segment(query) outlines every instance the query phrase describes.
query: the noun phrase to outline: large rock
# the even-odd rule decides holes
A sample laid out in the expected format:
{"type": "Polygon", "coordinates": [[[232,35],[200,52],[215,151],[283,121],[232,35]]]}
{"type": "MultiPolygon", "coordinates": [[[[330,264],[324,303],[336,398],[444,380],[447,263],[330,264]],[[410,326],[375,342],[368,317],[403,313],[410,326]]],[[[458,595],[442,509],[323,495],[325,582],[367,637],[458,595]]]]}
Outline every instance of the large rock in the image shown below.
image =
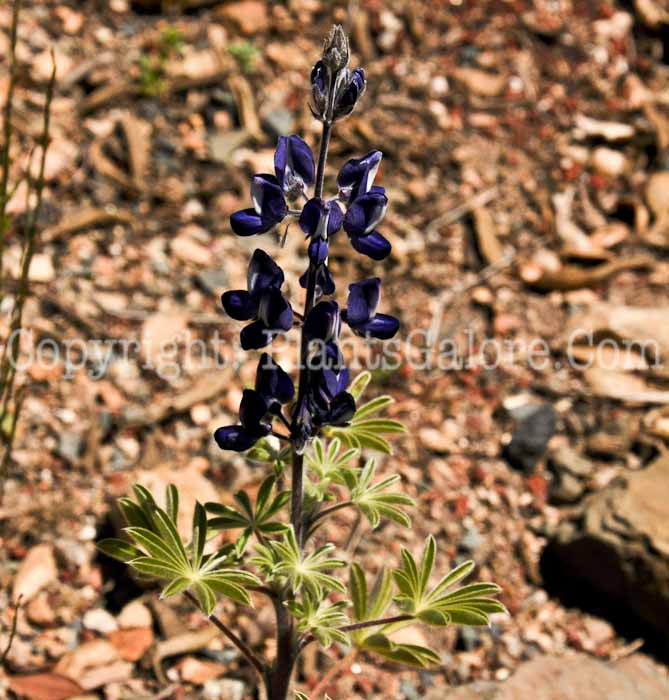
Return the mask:
{"type": "Polygon", "coordinates": [[[426,695],[425,700],[666,700],[669,696],[669,681],[648,658],[641,655],[634,655],[616,663],[607,663],[582,654],[564,657],[539,657],[521,666],[509,680],[501,683],[479,682],[459,688],[451,692],[436,689],[426,695]]]}
{"type": "Polygon", "coordinates": [[[636,627],[635,633],[660,645],[660,654],[669,651],[669,531],[669,455],[663,455],[641,471],[631,473],[622,483],[614,482],[611,486],[587,499],[574,515],[561,523],[554,537],[543,552],[542,565],[547,588],[556,592],[571,593],[576,604],[580,596],[617,614],[617,622],[636,627]]]}

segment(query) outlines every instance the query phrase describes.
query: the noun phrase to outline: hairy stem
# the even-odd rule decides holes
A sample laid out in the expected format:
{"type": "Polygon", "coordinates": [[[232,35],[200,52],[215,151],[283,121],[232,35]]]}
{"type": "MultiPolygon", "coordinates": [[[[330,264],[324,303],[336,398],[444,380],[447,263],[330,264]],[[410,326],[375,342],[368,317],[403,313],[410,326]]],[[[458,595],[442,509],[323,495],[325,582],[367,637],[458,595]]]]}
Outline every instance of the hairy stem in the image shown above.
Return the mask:
{"type": "Polygon", "coordinates": [[[355,505],[352,501],[348,500],[347,501],[343,501],[334,505],[324,509],[315,514],[311,520],[310,525],[306,534],[305,540],[311,536],[320,525],[325,518],[338,511],[355,505]]]}
{"type": "Polygon", "coordinates": [[[294,667],[299,651],[295,636],[293,621],[288,610],[284,605],[283,596],[273,600],[277,624],[277,651],[275,661],[271,668],[266,670],[265,679],[267,694],[267,700],[286,700],[294,667]]]}
{"type": "MultiPolygon", "coordinates": [[[[220,630],[234,645],[251,664],[262,677],[265,675],[265,665],[252,649],[229,628],[216,615],[212,614],[208,618],[210,622],[220,630]]],[[[189,591],[185,591],[184,594],[199,610],[198,600],[189,591]]]]}

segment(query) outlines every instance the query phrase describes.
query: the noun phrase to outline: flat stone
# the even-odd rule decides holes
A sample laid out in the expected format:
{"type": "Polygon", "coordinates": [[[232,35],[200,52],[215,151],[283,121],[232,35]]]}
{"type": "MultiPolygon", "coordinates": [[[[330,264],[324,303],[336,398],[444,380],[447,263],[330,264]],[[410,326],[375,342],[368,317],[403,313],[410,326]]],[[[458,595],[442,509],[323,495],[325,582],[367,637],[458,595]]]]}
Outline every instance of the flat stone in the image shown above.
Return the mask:
{"type": "Polygon", "coordinates": [[[604,662],[582,654],[561,657],[539,657],[520,666],[510,679],[502,683],[478,682],[450,691],[440,688],[429,691],[425,696],[425,700],[665,700],[669,695],[669,683],[649,658],[636,654],[614,664],[604,662]]]}

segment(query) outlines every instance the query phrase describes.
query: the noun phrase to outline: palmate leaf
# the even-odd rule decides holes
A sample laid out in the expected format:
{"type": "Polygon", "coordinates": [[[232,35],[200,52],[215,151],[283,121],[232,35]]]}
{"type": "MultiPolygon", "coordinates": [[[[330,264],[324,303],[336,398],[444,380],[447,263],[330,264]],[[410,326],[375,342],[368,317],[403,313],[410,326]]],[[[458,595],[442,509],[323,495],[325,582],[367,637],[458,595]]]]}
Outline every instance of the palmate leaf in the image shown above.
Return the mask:
{"type": "Polygon", "coordinates": [[[272,492],[276,483],[276,477],[272,475],[265,479],[258,490],[255,507],[253,506],[247,493],[243,491],[239,491],[233,496],[240,509],[217,503],[207,503],[205,507],[207,511],[215,516],[209,520],[208,525],[211,530],[243,528],[242,542],[246,542],[253,533],[261,540],[267,535],[277,534],[286,530],[287,526],[275,519],[279,512],[286,504],[290,497],[290,491],[279,492],[272,499],[272,492]]]}
{"type": "Polygon", "coordinates": [[[411,527],[411,520],[403,509],[415,505],[413,500],[407,495],[397,492],[388,492],[387,489],[397,483],[400,479],[399,475],[392,475],[375,484],[372,483],[376,467],[375,460],[368,460],[361,470],[346,470],[342,472],[345,483],[349,491],[349,499],[367,519],[373,528],[378,526],[383,516],[405,527],[411,527]]]}
{"type": "Polygon", "coordinates": [[[350,467],[351,463],[358,459],[361,450],[354,448],[342,448],[342,443],[340,439],[336,438],[328,442],[324,442],[318,437],[311,442],[309,449],[305,453],[305,464],[308,474],[317,478],[317,482],[309,480],[305,486],[319,502],[324,500],[328,490],[332,484],[344,485],[343,471],[350,467]]]}
{"type": "Polygon", "coordinates": [[[436,552],[436,543],[433,537],[428,536],[420,566],[406,549],[401,549],[402,567],[392,572],[400,593],[394,599],[400,608],[426,624],[438,626],[443,626],[451,624],[486,625],[490,623],[489,615],[495,613],[506,613],[505,607],[497,600],[492,597],[499,594],[501,589],[495,584],[491,583],[472,584],[455,590],[450,593],[445,592],[470,574],[474,567],[473,562],[466,562],[457,567],[439,581],[433,589],[429,590],[429,580],[433,570],[436,552]]]}
{"type": "Polygon", "coordinates": [[[344,611],[350,604],[346,601],[340,601],[330,604],[325,601],[315,599],[306,591],[300,598],[287,603],[287,607],[297,622],[297,631],[303,634],[312,634],[326,650],[332,643],[337,642],[348,645],[348,635],[339,628],[348,624],[349,620],[344,611]]]}
{"type": "Polygon", "coordinates": [[[256,546],[257,555],[250,560],[269,578],[284,577],[294,593],[305,592],[320,601],[327,592],[332,591],[345,592],[345,585],[327,571],[345,566],[344,561],[330,557],[335,548],[333,544],[326,544],[309,553],[302,552],[297,542],[293,529],[291,525],[283,534],[283,539],[279,541],[270,541],[256,546]]]}
{"type": "Polygon", "coordinates": [[[176,526],[179,504],[179,494],[172,485],[167,488],[165,510],[159,507],[147,489],[135,485],[134,490],[137,502],[121,498],[120,508],[129,523],[125,530],[133,543],[118,539],[103,540],[98,546],[103,552],[128,564],[142,577],[161,580],[165,583],[161,596],[168,597],[191,589],[203,612],[209,616],[213,611],[218,593],[243,604],[251,605],[248,587],[261,583],[256,576],[238,568],[241,553],[235,545],[229,544],[212,554],[205,554],[208,531],[205,507],[196,502],[193,518],[191,539],[187,547],[183,542],[176,526]]]}
{"type": "Polygon", "coordinates": [[[377,633],[366,638],[362,648],[379,655],[391,661],[420,668],[426,668],[441,663],[441,660],[437,652],[427,647],[423,647],[418,645],[396,643],[383,634],[377,633]]]}
{"type": "MultiPolygon", "coordinates": [[[[384,395],[375,398],[357,408],[354,416],[349,425],[341,427],[328,427],[324,431],[327,436],[340,439],[345,446],[358,449],[369,448],[387,454],[392,454],[392,448],[385,435],[401,433],[406,432],[406,428],[401,422],[376,416],[395,401],[392,397],[384,395]]],[[[370,372],[363,372],[355,378],[348,390],[354,396],[357,404],[371,378],[370,372]]]]}
{"type": "MultiPolygon", "coordinates": [[[[380,627],[368,627],[350,633],[351,643],[359,649],[374,653],[392,661],[418,667],[427,667],[440,662],[438,654],[429,648],[415,645],[396,643],[389,638],[388,634],[407,624],[412,624],[412,619],[405,622],[391,624],[380,627]]],[[[368,592],[366,579],[361,567],[354,563],[351,567],[349,588],[353,606],[353,615],[355,623],[381,619],[388,616],[388,610],[393,600],[392,575],[383,568],[378,575],[372,590],[368,592]]]]}

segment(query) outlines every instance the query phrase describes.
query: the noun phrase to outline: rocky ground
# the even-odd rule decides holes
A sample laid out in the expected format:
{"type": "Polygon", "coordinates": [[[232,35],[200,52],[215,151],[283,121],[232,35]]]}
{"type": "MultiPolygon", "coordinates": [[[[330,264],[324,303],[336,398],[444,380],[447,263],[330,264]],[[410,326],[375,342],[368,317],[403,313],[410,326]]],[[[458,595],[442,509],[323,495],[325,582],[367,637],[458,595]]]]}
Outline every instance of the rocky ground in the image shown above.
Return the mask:
{"type": "MultiPolygon", "coordinates": [[[[585,2],[581,0],[291,2],[174,0],[26,2],[16,51],[22,67],[16,97],[13,175],[17,183],[30,167],[54,47],[58,73],[38,252],[31,267],[32,295],[26,308],[25,379],[29,384],[11,472],[0,509],[0,649],[12,625],[12,596],[24,594],[16,634],[0,683],[0,693],[41,700],[204,697],[230,700],[254,697],[253,678],[235,654],[184,601],[162,602],[95,551],[95,541],[115,529],[111,503],[138,480],[157,491],[175,481],[188,501],[215,499],[260,482],[262,470],[218,449],[210,438],[215,427],[231,422],[255,364],[229,351],[237,329],[218,309],[221,290],[243,286],[247,259],[258,241],[236,238],[227,217],[247,203],[249,175],[269,169],[277,135],[296,131],[315,146],[319,131],[308,110],[306,77],[332,21],[344,22],[351,34],[354,60],[366,67],[369,85],[362,107],[335,132],[328,183],[343,160],[379,146],[385,152],[380,178],[392,202],[382,230],[394,245],[392,257],[378,267],[352,254],[343,235],[332,250],[331,265],[341,279],[384,272],[384,310],[401,317],[404,344],[400,371],[376,374],[374,387],[397,398],[391,412],[410,427],[396,442],[392,463],[419,504],[413,531],[387,525],[362,537],[358,551],[374,570],[404,545],[416,550],[429,532],[441,543],[440,571],[469,556],[478,562],[477,578],[499,582],[510,614],[486,629],[411,632],[441,652],[444,665],[428,672],[399,670],[362,656],[347,661],[327,690],[333,698],[590,700],[583,689],[598,680],[600,698],[651,700],[667,697],[669,578],[669,169],[669,5],[663,0],[585,2]],[[440,367],[429,340],[452,339],[471,362],[457,369],[440,367]],[[492,346],[475,358],[486,337],[521,349],[493,368],[492,346]],[[218,349],[220,366],[187,350],[196,339],[218,349]],[[160,343],[179,337],[169,364],[157,362],[160,343]],[[536,338],[546,341],[545,363],[529,363],[536,338]],[[49,339],[38,356],[29,357],[32,344],[49,339]]],[[[250,644],[271,653],[271,617],[265,608],[255,615],[221,608],[250,644]]],[[[289,292],[298,296],[301,236],[292,230],[284,247],[269,235],[260,242],[287,270],[289,292]]],[[[311,652],[299,672],[300,688],[311,690],[341,652],[311,652]]],[[[0,84],[6,86],[11,6],[0,6],[0,84]]],[[[19,224],[26,208],[26,187],[19,185],[8,208],[19,224]]],[[[5,254],[9,271],[18,269],[20,246],[13,240],[5,254]]]]}

